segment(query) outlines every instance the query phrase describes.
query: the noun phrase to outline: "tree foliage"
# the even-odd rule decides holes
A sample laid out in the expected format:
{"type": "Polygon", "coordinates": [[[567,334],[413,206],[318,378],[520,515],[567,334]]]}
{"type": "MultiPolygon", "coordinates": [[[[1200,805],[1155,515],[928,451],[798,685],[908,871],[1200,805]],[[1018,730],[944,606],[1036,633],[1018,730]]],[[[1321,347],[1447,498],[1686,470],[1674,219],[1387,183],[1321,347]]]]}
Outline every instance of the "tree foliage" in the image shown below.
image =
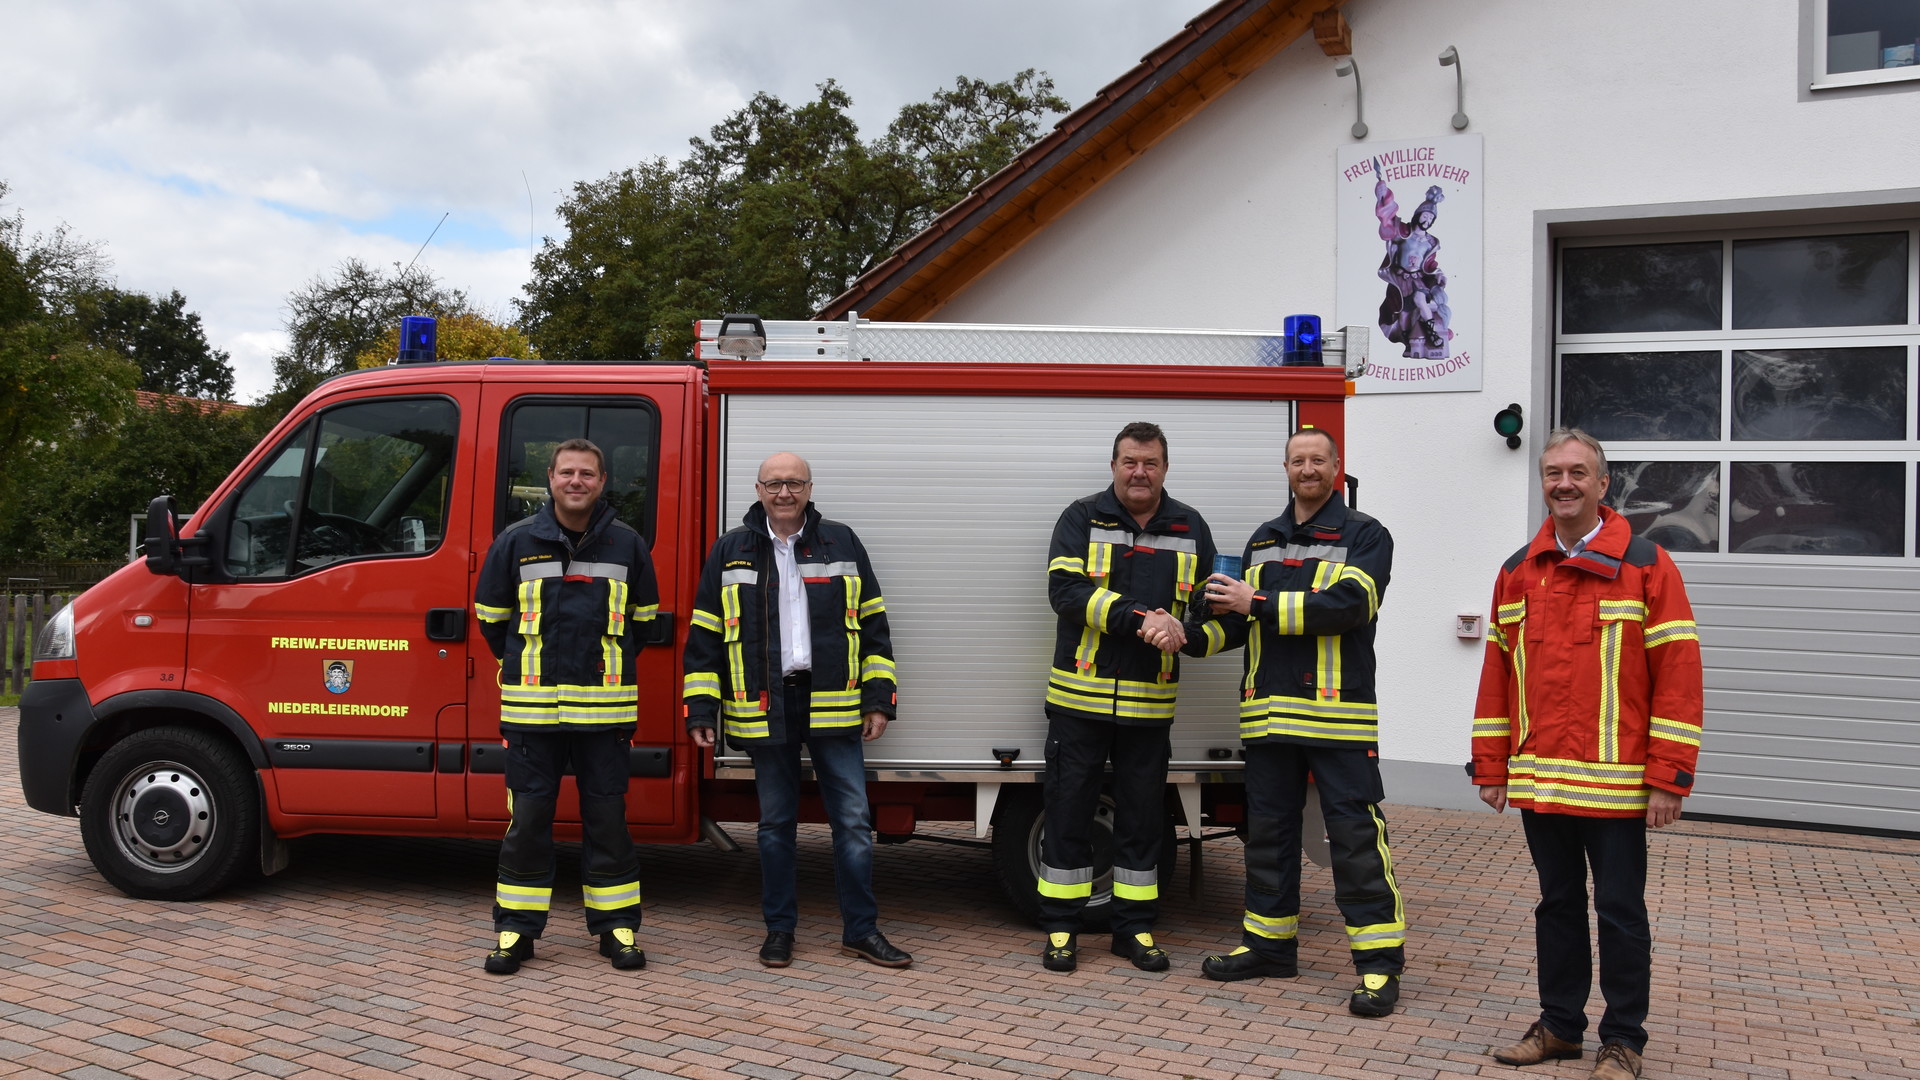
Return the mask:
{"type": "Polygon", "coordinates": [[[358,358],[404,315],[430,315],[442,318],[473,309],[464,292],[444,286],[429,268],[417,264],[402,268],[396,262],[391,272],[350,257],[328,275],[319,275],[289,295],[286,326],[290,339],[288,349],[274,359],[275,385],[262,407],[276,419],[326,377],[354,369],[358,358]]]}
{"type": "Polygon", "coordinates": [[[183,511],[198,506],[259,438],[247,413],[191,398],[169,396],[151,408],[131,407],[116,423],[87,425],[85,436],[59,444],[41,442],[23,450],[18,457],[18,487],[11,512],[0,520],[0,559],[109,559],[126,556],[129,516],[142,512],[153,495],[172,494],[183,511]]]}
{"type": "MultiPolygon", "coordinates": [[[[438,320],[436,345],[438,361],[484,361],[493,357],[539,359],[526,335],[516,328],[475,312],[457,312],[438,320]]],[[[399,347],[399,321],[394,319],[381,333],[373,344],[356,356],[355,365],[362,369],[383,366],[396,357],[399,347]]]]}
{"type": "Polygon", "coordinates": [[[220,400],[231,399],[235,380],[228,353],[209,346],[199,314],[186,310],[186,299],[176,289],[163,298],[106,287],[83,298],[78,315],[91,343],[132,359],[140,368],[140,390],[220,400]]]}
{"type": "MultiPolygon", "coordinates": [[[[79,241],[63,226],[51,234],[28,234],[22,212],[0,219],[0,462],[0,521],[10,513],[25,472],[18,464],[23,451],[39,445],[74,446],[98,436],[101,424],[109,424],[123,413],[139,374],[137,367],[122,356],[89,342],[77,313],[87,297],[110,287],[106,279],[107,263],[97,244],[79,241]]],[[[0,199],[8,189],[0,182],[0,199]]]]}
{"type": "Polygon", "coordinates": [[[864,142],[847,112],[852,100],[833,80],[820,85],[817,99],[795,107],[763,92],[692,143],[690,155],[677,165],[658,158],[576,186],[559,209],[567,237],[544,242],[519,308],[523,325],[544,356],[555,360],[680,358],[691,350],[693,321],[728,311],[754,311],[768,318],[804,319],[1034,140],[1044,117],[1067,109],[1048,77],[1029,69],[1002,83],[962,78],[927,102],[905,106],[881,137],[864,142]]]}

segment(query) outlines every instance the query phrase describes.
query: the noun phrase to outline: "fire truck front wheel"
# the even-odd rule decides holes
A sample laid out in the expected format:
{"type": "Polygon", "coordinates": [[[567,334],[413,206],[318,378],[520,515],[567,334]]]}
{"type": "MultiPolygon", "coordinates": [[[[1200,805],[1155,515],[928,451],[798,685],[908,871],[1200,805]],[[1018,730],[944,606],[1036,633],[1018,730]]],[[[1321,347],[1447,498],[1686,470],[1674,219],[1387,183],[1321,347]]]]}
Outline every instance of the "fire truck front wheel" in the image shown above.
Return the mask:
{"type": "Polygon", "coordinates": [[[94,768],[83,789],[80,807],[81,831],[87,852],[104,879],[131,898],[189,901],[215,893],[235,881],[249,866],[248,856],[258,849],[260,821],[256,788],[249,764],[237,748],[216,735],[181,727],[159,727],[136,732],[110,748],[94,768]]]}

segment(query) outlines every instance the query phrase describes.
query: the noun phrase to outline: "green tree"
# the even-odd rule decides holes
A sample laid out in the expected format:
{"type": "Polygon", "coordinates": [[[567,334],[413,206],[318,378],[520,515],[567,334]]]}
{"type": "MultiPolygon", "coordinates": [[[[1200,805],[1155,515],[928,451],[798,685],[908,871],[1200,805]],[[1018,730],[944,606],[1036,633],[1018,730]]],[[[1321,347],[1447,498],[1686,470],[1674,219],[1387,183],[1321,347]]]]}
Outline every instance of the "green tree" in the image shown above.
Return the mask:
{"type": "Polygon", "coordinates": [[[464,292],[444,286],[429,268],[416,264],[403,268],[394,263],[392,273],[350,257],[329,275],[318,276],[289,295],[286,327],[290,337],[289,348],[274,359],[275,385],[261,406],[275,421],[323,379],[356,368],[356,358],[369,349],[387,327],[405,315],[430,315],[440,317],[473,310],[464,292]]]}
{"type": "Polygon", "coordinates": [[[24,450],[19,457],[20,482],[11,513],[0,521],[0,558],[110,559],[126,555],[129,516],[142,513],[153,496],[172,493],[183,512],[198,506],[243,457],[257,439],[245,411],[193,398],[169,397],[150,408],[130,407],[120,419],[109,423],[86,422],[84,436],[61,444],[39,443],[24,450]]]}
{"type": "MultiPolygon", "coordinates": [[[[457,312],[437,320],[437,361],[484,361],[493,357],[506,357],[520,359],[538,359],[539,355],[526,336],[516,328],[475,312],[457,312]]],[[[355,357],[356,366],[363,369],[384,366],[396,356],[399,348],[399,324],[396,320],[387,326],[372,344],[355,357]]]]}
{"type": "Polygon", "coordinates": [[[1045,116],[1067,109],[1047,76],[1028,69],[999,84],[962,78],[927,102],[906,106],[880,138],[863,142],[847,111],[853,102],[835,82],[821,84],[817,98],[795,108],[764,92],[691,144],[691,152],[678,166],[659,158],[578,185],[559,209],[567,237],[544,242],[519,308],[522,325],[547,359],[675,359],[689,354],[694,320],[732,310],[751,310],[771,318],[805,318],[1033,141],[1045,116]]]}
{"type": "Polygon", "coordinates": [[[139,389],[227,401],[233,395],[234,375],[227,352],[210,347],[198,313],[187,311],[185,298],[176,289],[163,298],[106,287],[81,299],[78,316],[91,344],[119,353],[134,361],[141,370],[139,389]]]}
{"type": "MultiPolygon", "coordinates": [[[[24,451],[41,446],[75,448],[97,437],[124,412],[140,373],[136,366],[113,351],[89,343],[78,313],[86,298],[111,287],[106,277],[108,264],[97,243],[79,241],[63,225],[50,235],[27,233],[23,213],[16,211],[11,217],[0,217],[0,463],[0,521],[10,515],[26,470],[18,466],[24,451]]],[[[0,200],[9,189],[0,181],[0,200]]]]}

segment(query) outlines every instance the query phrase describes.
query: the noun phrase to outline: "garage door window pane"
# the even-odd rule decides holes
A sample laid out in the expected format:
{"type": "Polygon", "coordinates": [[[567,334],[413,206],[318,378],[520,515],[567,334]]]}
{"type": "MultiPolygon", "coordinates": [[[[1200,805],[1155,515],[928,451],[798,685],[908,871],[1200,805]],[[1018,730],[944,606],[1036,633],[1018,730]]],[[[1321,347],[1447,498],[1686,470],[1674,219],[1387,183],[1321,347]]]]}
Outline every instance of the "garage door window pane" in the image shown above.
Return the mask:
{"type": "Polygon", "coordinates": [[[1825,463],[1737,462],[1732,465],[1729,506],[1731,547],[1734,552],[1815,555],[1902,555],[1904,546],[1904,524],[1907,519],[1905,465],[1899,462],[1825,463]]]}
{"type": "Polygon", "coordinates": [[[1732,439],[1744,440],[1897,440],[1905,438],[1907,389],[1906,348],[1890,347],[1743,351],[1733,352],[1732,439]]]}
{"type": "Polygon", "coordinates": [[[1907,236],[1906,232],[1833,236],[1736,240],[1733,244],[1733,328],[1739,329],[1902,324],[1908,322],[1907,236]]]}
{"type": "Polygon", "coordinates": [[[1570,334],[1719,330],[1722,324],[1722,244],[1718,241],[1666,244],[1567,248],[1562,255],[1562,332],[1570,334]]]}
{"type": "Polygon", "coordinates": [[[1700,462],[1682,461],[1651,462],[1609,460],[1610,483],[1605,502],[1627,519],[1634,532],[1671,551],[1717,552],[1719,548],[1720,465],[1717,461],[1700,462]]]}
{"type": "Polygon", "coordinates": [[[1600,440],[1659,441],[1689,441],[1716,440],[1720,437],[1721,353],[1707,352],[1563,353],[1560,424],[1581,427],[1600,440]]]}

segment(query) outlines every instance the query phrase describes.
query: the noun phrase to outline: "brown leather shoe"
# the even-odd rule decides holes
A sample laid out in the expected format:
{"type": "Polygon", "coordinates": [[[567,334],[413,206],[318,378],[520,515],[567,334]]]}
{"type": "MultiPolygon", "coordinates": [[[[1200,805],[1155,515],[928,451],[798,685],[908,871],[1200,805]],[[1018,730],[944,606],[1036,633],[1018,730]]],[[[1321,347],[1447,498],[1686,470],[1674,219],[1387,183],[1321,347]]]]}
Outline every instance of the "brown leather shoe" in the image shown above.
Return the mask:
{"type": "Polygon", "coordinates": [[[1602,1045],[1596,1056],[1594,1069],[1588,1080],[1637,1080],[1641,1074],[1641,1055],[1622,1043],[1610,1042],[1602,1045]]]}
{"type": "Polygon", "coordinates": [[[1579,1058],[1582,1053],[1581,1043],[1565,1041],[1555,1036],[1537,1021],[1528,1028],[1520,1042],[1493,1051],[1492,1056],[1501,1063],[1518,1066],[1532,1065],[1546,1060],[1579,1058]]]}

